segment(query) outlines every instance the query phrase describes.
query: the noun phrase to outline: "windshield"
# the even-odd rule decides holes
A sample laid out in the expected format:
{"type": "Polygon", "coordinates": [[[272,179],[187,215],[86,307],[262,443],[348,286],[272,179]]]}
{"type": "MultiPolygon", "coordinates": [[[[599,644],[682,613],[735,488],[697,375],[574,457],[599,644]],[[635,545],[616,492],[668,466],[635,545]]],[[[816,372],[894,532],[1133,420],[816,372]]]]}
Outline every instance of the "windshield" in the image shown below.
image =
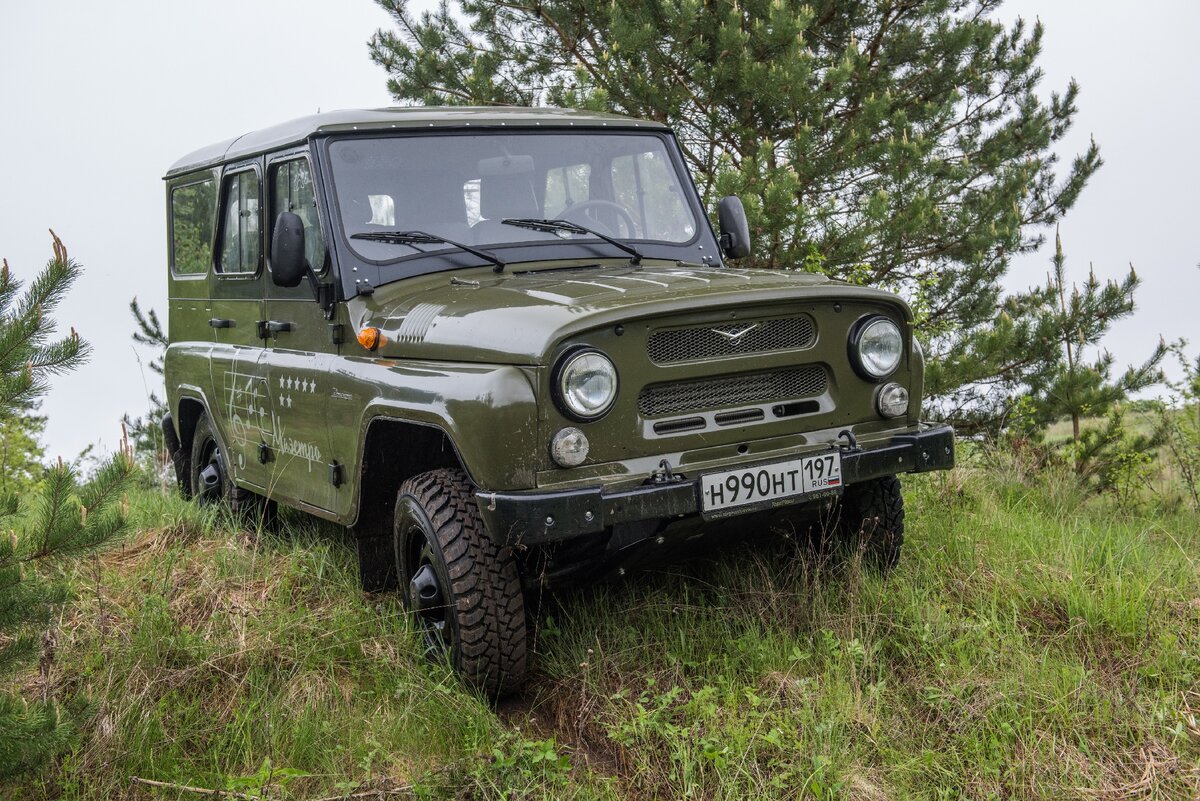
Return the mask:
{"type": "Polygon", "coordinates": [[[565,220],[604,235],[623,240],[684,244],[697,236],[697,222],[684,192],[690,190],[670,157],[665,139],[653,134],[580,133],[451,134],[342,139],[330,143],[329,151],[339,215],[346,235],[358,256],[374,261],[390,261],[448,247],[444,244],[406,243],[385,237],[351,238],[358,234],[417,231],[478,247],[494,247],[519,242],[530,244],[596,241],[595,235],[562,227],[529,227],[503,223],[510,219],[565,220]]]}

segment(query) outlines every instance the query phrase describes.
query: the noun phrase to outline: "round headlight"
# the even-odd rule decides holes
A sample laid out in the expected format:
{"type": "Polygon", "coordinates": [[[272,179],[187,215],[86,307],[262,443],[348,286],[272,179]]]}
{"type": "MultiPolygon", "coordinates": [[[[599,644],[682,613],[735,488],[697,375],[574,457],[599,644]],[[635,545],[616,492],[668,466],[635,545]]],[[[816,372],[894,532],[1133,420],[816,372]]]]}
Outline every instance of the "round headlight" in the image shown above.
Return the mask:
{"type": "Polygon", "coordinates": [[[868,377],[874,380],[879,380],[891,374],[899,365],[903,351],[903,341],[899,327],[890,319],[883,317],[873,317],[865,320],[856,330],[852,338],[852,353],[861,371],[868,377]]]}
{"type": "Polygon", "coordinates": [[[907,412],[909,401],[909,394],[906,388],[896,382],[891,382],[882,386],[877,395],[877,409],[880,415],[887,418],[893,418],[901,416],[907,412]]]}
{"type": "Polygon", "coordinates": [[[567,355],[557,371],[557,390],[562,410],[570,417],[581,420],[595,419],[607,412],[616,399],[618,383],[615,366],[607,356],[595,350],[584,350],[567,355]]]}
{"type": "Polygon", "coordinates": [[[580,465],[586,460],[589,449],[589,443],[587,437],[580,429],[573,427],[567,427],[557,432],[551,440],[551,454],[556,463],[564,467],[574,467],[580,465]]]}

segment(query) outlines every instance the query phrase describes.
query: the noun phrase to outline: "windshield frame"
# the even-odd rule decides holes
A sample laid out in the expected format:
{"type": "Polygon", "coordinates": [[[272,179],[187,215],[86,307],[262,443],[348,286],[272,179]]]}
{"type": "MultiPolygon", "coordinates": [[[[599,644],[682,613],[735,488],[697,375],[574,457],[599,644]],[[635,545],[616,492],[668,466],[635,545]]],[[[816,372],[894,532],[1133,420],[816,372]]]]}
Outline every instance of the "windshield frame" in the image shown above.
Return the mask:
{"type": "MultiPolygon", "coordinates": [[[[677,178],[681,196],[695,222],[695,232],[687,242],[640,239],[630,239],[647,260],[661,260],[721,266],[721,259],[716,236],[673,133],[667,129],[593,125],[543,125],[538,127],[484,125],[452,128],[372,131],[350,134],[341,133],[313,139],[314,158],[321,163],[323,192],[333,230],[329,238],[339,252],[345,297],[361,294],[364,286],[377,287],[397,280],[448,271],[492,266],[482,259],[448,245],[431,246],[422,252],[411,246],[397,244],[395,258],[373,259],[360,254],[350,241],[342,218],[330,148],[337,142],[369,138],[392,139],[407,137],[477,136],[492,133],[499,135],[581,135],[598,134],[659,138],[677,178]]],[[[567,239],[537,235],[529,239],[489,244],[485,246],[510,265],[520,265],[527,270],[535,262],[549,262],[561,267],[563,262],[628,261],[628,254],[595,236],[579,235],[567,239]]]]}

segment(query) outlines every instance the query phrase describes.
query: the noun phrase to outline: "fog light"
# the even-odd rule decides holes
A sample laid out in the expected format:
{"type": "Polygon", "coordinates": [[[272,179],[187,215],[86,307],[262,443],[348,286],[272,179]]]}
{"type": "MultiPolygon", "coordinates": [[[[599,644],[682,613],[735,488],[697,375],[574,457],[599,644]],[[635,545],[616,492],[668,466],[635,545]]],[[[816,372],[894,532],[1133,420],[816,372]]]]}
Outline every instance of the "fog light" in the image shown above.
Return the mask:
{"type": "Polygon", "coordinates": [[[899,417],[906,413],[909,402],[909,393],[905,387],[893,382],[881,387],[877,396],[877,408],[880,415],[889,418],[899,417]]]}
{"type": "Polygon", "coordinates": [[[586,460],[589,449],[589,443],[587,437],[579,428],[567,427],[557,432],[554,436],[551,443],[551,454],[555,462],[564,467],[574,467],[580,465],[586,460]]]}

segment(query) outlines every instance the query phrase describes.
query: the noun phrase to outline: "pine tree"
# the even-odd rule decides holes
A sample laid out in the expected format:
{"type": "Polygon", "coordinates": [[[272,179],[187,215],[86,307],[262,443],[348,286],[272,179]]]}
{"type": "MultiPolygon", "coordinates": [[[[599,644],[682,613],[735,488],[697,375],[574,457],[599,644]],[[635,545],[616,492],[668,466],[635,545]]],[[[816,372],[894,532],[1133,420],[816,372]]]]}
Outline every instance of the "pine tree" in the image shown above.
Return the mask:
{"type": "Polygon", "coordinates": [[[1049,424],[1065,418],[1072,422],[1072,436],[1067,451],[1080,478],[1100,491],[1114,488],[1122,477],[1121,468],[1135,458],[1147,466],[1155,449],[1164,439],[1163,433],[1130,434],[1122,405],[1132,394],[1164,381],[1160,365],[1169,348],[1162,341],[1143,363],[1114,376],[1114,358],[1099,345],[1115,322],[1134,313],[1134,292],[1140,281],[1132,265],[1123,280],[1100,283],[1092,269],[1082,286],[1069,280],[1061,238],[1056,234],[1052,269],[1044,286],[1032,289],[1022,297],[1035,323],[1031,328],[1044,351],[1020,374],[1019,386],[1007,387],[1015,398],[1010,422],[1013,432],[1037,439],[1049,424]],[[1107,418],[1103,427],[1083,430],[1080,423],[1085,418],[1107,418]]]}
{"type": "Polygon", "coordinates": [[[15,493],[29,486],[41,474],[44,449],[40,439],[45,429],[47,418],[37,413],[39,404],[33,403],[20,410],[20,414],[0,415],[0,493],[15,493]]]}
{"type": "MultiPolygon", "coordinates": [[[[76,557],[109,543],[126,528],[123,494],[132,474],[132,463],[124,452],[102,466],[90,480],[81,484],[74,468],[60,464],[46,470],[35,492],[22,498],[11,492],[0,493],[0,622],[0,678],[23,669],[37,653],[54,608],[66,599],[66,588],[44,576],[50,564],[76,557]]],[[[54,257],[23,293],[5,261],[0,275],[0,422],[10,425],[48,389],[47,379],[77,366],[88,356],[88,347],[73,329],[67,338],[54,339],[56,327],[50,314],[79,275],[79,267],[69,257],[61,241],[53,233],[54,257]]],[[[72,733],[71,724],[48,696],[32,699],[0,691],[0,777],[35,767],[62,746],[72,733]]]]}
{"type": "Polygon", "coordinates": [[[1032,399],[1031,412],[1040,427],[1066,416],[1072,421],[1072,441],[1080,441],[1080,422],[1083,417],[1106,415],[1118,403],[1138,391],[1162,382],[1164,378],[1159,366],[1168,351],[1163,341],[1142,365],[1129,367],[1121,376],[1113,376],[1113,356],[1098,346],[1113,323],[1132,314],[1134,310],[1134,291],[1140,282],[1132,265],[1124,281],[1100,283],[1092,269],[1082,287],[1068,281],[1061,239],[1056,233],[1053,267],[1042,296],[1045,328],[1051,336],[1059,357],[1028,380],[1028,396],[1032,399]],[[1087,350],[1097,351],[1095,362],[1086,361],[1087,350]]]}
{"type": "MultiPolygon", "coordinates": [[[[167,408],[160,395],[153,390],[148,390],[148,400],[150,407],[146,415],[134,418],[127,413],[123,416],[122,422],[136,453],[149,457],[156,466],[170,462],[170,455],[166,448],[162,426],[163,419],[167,412],[167,408]]],[[[168,337],[155,310],[143,312],[136,297],[131,300],[129,308],[136,325],[132,338],[136,344],[149,348],[153,354],[148,364],[150,371],[161,379],[163,375],[163,359],[168,343],[168,337]]]]}
{"type": "Polygon", "coordinates": [[[388,89],[399,103],[556,105],[619,112],[672,125],[710,211],[725,193],[743,197],[756,237],[753,265],[817,271],[902,292],[915,306],[927,352],[943,365],[927,377],[926,388],[946,415],[972,426],[996,424],[1008,409],[989,392],[992,383],[1010,384],[1028,365],[1035,331],[1023,298],[1004,299],[1000,283],[1013,256],[1040,246],[1043,231],[1069,209],[1102,160],[1094,143],[1066,166],[1054,153],[1075,116],[1078,87],[1073,83],[1044,100],[1039,94],[1042,27],[1018,21],[1009,27],[993,19],[1001,0],[884,0],[865,4],[826,0],[651,0],[502,2],[458,0],[417,16],[404,0],[377,0],[396,20],[395,30],[379,30],[370,41],[370,57],[388,71],[388,89]]]}

